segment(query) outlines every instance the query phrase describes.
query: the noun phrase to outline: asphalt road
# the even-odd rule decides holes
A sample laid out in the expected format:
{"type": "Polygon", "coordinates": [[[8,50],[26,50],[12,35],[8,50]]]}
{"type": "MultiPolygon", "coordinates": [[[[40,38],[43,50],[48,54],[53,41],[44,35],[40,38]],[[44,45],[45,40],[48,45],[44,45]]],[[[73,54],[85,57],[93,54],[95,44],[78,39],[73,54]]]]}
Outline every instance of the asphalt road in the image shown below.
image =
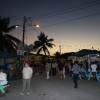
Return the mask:
{"type": "Polygon", "coordinates": [[[22,89],[22,80],[18,80],[14,81],[11,82],[11,88],[9,92],[5,95],[1,97],[0,96],[0,100],[100,100],[100,82],[89,80],[91,81],[85,80],[79,80],[79,87],[77,89],[73,88],[73,82],[71,78],[66,78],[65,80],[61,80],[57,77],[53,77],[49,80],[46,80],[44,77],[36,76],[34,77],[33,77],[31,86],[31,90],[30,95],[24,94],[25,95],[20,95],[20,93],[22,89]]]}

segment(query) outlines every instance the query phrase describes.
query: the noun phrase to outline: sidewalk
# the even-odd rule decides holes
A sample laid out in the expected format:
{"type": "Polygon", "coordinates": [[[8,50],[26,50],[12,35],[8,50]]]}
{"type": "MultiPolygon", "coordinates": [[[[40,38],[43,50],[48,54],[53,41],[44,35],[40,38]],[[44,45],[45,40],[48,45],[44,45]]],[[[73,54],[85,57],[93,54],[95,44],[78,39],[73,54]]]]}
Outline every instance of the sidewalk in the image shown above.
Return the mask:
{"type": "Polygon", "coordinates": [[[73,89],[73,82],[71,78],[65,79],[66,80],[61,80],[56,77],[53,77],[49,80],[44,79],[46,78],[40,77],[36,76],[38,77],[33,77],[31,87],[31,93],[30,95],[26,95],[26,94],[22,96],[21,94],[20,96],[20,94],[22,87],[21,88],[22,84],[22,81],[20,80],[14,81],[12,82],[12,86],[11,91],[4,96],[0,97],[0,100],[100,100],[100,82],[95,81],[79,80],[79,88],[75,89],[74,87],[73,89]]]}

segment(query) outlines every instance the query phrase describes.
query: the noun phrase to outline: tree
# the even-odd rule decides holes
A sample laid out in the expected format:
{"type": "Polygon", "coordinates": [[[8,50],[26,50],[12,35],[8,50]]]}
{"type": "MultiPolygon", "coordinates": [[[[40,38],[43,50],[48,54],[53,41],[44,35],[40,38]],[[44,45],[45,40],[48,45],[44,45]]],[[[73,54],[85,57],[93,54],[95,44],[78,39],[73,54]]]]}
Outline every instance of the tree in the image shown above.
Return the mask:
{"type": "Polygon", "coordinates": [[[52,43],[54,40],[52,38],[48,39],[48,36],[43,33],[45,32],[41,32],[39,36],[37,36],[38,40],[34,42],[34,48],[37,52],[37,54],[41,54],[39,53],[43,51],[46,56],[46,54],[50,55],[50,53],[48,49],[49,48],[53,48],[54,44],[52,43]]]}
{"type": "Polygon", "coordinates": [[[8,34],[6,33],[8,33],[14,29],[15,29],[15,25],[9,26],[10,22],[10,18],[8,17],[1,17],[0,15],[0,52],[15,52],[17,48],[17,45],[22,42],[18,39],[8,34]]]}

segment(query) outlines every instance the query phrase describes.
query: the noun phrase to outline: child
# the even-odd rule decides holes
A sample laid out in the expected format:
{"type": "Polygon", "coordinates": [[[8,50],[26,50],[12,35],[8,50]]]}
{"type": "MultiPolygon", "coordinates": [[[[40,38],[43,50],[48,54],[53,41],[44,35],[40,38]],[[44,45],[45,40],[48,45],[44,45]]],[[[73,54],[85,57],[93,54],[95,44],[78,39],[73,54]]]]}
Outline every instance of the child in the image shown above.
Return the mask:
{"type": "Polygon", "coordinates": [[[4,73],[2,69],[0,69],[0,91],[3,95],[5,92],[5,88],[8,82],[7,79],[7,75],[8,74],[4,73]]]}

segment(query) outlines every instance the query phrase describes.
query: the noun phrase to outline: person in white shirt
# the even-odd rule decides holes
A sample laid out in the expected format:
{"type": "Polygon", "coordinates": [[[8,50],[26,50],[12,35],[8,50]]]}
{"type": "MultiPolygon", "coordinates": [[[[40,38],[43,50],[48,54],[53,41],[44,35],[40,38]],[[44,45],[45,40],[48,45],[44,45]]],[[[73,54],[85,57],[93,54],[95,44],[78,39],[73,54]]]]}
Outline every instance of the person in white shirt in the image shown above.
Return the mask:
{"type": "Polygon", "coordinates": [[[7,74],[2,71],[4,70],[0,69],[0,92],[3,94],[5,94],[5,88],[8,82],[7,79],[7,74]]]}
{"type": "Polygon", "coordinates": [[[7,80],[7,74],[2,71],[4,70],[0,69],[0,84],[3,85],[7,85],[8,81],[7,80]]]}
{"type": "Polygon", "coordinates": [[[91,71],[96,73],[97,65],[94,63],[92,63],[91,66],[91,71]]]}
{"type": "Polygon", "coordinates": [[[50,79],[50,74],[51,66],[51,62],[52,61],[48,60],[45,67],[46,67],[46,78],[47,80],[50,79]]]}
{"type": "Polygon", "coordinates": [[[93,77],[94,80],[96,78],[96,74],[97,70],[96,71],[97,67],[97,64],[94,62],[92,62],[91,66],[91,70],[93,77]]]}
{"type": "Polygon", "coordinates": [[[21,95],[23,95],[26,89],[27,91],[27,95],[31,94],[30,93],[29,90],[30,92],[30,84],[33,72],[33,69],[28,65],[30,64],[26,63],[25,64],[22,71],[23,83],[23,87],[21,95]]]}

